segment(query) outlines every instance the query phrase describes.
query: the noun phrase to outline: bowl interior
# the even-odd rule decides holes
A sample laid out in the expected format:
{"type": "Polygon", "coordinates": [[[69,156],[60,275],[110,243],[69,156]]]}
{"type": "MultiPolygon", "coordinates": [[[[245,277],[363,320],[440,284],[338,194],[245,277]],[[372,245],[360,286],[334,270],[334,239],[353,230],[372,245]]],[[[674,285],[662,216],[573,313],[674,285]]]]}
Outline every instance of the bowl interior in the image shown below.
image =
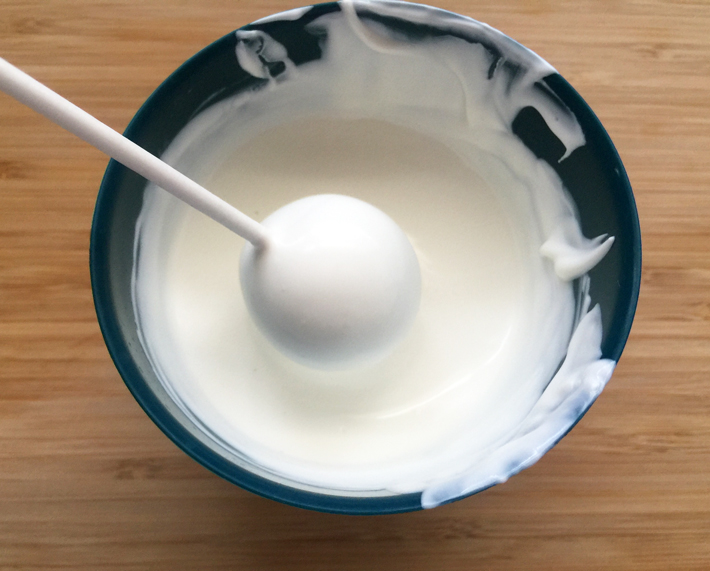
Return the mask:
{"type": "MultiPolygon", "coordinates": [[[[146,180],[112,160],[108,165],[97,200],[91,238],[91,276],[97,314],[108,349],[127,386],[152,420],[185,452],[222,477],[256,493],[296,506],[324,511],[359,514],[391,513],[421,509],[420,493],[375,497],[334,495],[295,488],[249,469],[211,448],[194,425],[172,403],[159,382],[141,345],[134,313],[131,289],[136,224],[142,205],[146,180]]],[[[575,90],[559,74],[551,74],[542,81],[575,114],[588,142],[559,163],[565,149],[533,107],[521,109],[513,124],[513,131],[532,151],[555,169],[577,204],[584,236],[613,235],[617,240],[608,255],[590,273],[592,303],[600,303],[603,322],[602,356],[616,361],[620,356],[631,327],[638,295],[641,266],[640,232],[634,200],[624,168],[612,143],[598,119],[575,90]]],[[[159,157],[184,125],[201,111],[215,103],[244,90],[259,88],[266,80],[253,77],[239,67],[235,60],[236,36],[230,33],[204,49],[177,69],[145,102],[126,130],[125,135],[159,157]]],[[[296,19],[264,21],[244,28],[263,30],[285,46],[296,66],[321,57],[321,39],[304,29],[309,22],[326,13],[339,10],[337,3],[316,5],[296,19]]],[[[432,32],[428,27],[407,22],[387,22],[416,37],[432,32]]]]}

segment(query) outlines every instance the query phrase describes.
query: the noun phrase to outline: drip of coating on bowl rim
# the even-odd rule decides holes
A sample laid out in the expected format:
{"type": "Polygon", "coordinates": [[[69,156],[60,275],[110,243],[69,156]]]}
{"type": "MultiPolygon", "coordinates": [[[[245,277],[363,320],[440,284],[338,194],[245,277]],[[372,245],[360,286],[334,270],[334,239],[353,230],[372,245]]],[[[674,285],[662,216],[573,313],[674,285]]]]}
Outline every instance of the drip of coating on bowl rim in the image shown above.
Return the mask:
{"type": "MultiPolygon", "coordinates": [[[[336,495],[387,495],[420,491],[423,508],[436,506],[502,481],[533,463],[569,430],[606,385],[616,363],[601,357],[601,311],[589,304],[587,272],[608,252],[614,238],[584,238],[574,206],[555,171],[512,134],[512,122],[523,107],[534,106],[566,148],[562,161],[586,142],[575,117],[540,80],[555,71],[536,55],[486,25],[436,9],[394,2],[344,3],[343,9],[311,20],[304,30],[321,39],[322,58],[295,66],[285,48],[257,24],[237,32],[236,59],[243,70],[262,81],[259,87],[215,104],[190,121],[162,157],[249,214],[261,218],[285,204],[308,195],[335,192],[370,202],[394,219],[411,239],[422,268],[422,303],[411,333],[391,355],[362,371],[317,372],[287,360],[264,341],[249,320],[240,295],[237,258],[242,241],[149,184],[137,227],[133,293],[142,344],[166,392],[187,418],[201,429],[201,441],[250,471],[293,487],[336,495]],[[408,35],[392,22],[419,26],[420,35],[408,35]],[[576,304],[572,281],[580,277],[581,303],[576,304]]],[[[295,21],[309,14],[305,10],[284,18],[295,21]]]]}

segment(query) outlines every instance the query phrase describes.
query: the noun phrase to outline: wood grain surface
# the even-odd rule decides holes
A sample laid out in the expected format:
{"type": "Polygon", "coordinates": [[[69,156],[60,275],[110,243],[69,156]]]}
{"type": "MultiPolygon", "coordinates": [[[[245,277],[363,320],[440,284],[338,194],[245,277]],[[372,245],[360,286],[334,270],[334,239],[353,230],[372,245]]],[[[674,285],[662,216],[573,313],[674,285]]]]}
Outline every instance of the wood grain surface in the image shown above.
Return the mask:
{"type": "MultiPolygon", "coordinates": [[[[0,569],[46,569],[443,570],[710,570],[710,119],[710,3],[706,0],[475,0],[439,0],[438,5],[490,23],[548,59],[583,95],[604,123],[625,162],[638,204],[644,243],[644,270],[641,297],[633,330],[613,380],[580,424],[534,467],[483,494],[431,511],[384,517],[351,517],[312,513],[256,497],[216,477],[180,452],[147,418],[125,388],[103,344],[92,303],[88,265],[89,232],[96,194],[107,157],[0,93],[0,569]]],[[[145,99],[180,62],[217,38],[259,17],[299,5],[298,0],[105,0],[0,0],[0,54],[120,131],[145,99]]]]}

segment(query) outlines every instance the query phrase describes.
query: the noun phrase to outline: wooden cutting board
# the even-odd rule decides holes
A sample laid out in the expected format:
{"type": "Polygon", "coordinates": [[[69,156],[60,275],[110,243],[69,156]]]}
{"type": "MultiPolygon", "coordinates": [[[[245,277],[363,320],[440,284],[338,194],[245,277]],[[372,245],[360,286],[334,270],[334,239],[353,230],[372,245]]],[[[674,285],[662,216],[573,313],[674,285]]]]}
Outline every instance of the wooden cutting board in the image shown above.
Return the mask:
{"type": "MultiPolygon", "coordinates": [[[[710,4],[705,0],[566,0],[441,0],[439,6],[478,18],[509,34],[553,63],[587,100],[609,131],[627,168],[638,203],[644,242],[643,286],[634,328],[612,381],[584,420],[540,462],[503,485],[463,501],[431,511],[394,516],[361,518],[312,513],[259,498],[219,479],[180,452],[144,415],[121,381],[104,346],[93,309],[88,270],[89,234],[94,201],[107,158],[0,93],[0,569],[34,569],[455,570],[710,570],[710,144],[710,4]]],[[[73,0],[0,1],[0,54],[121,131],[145,98],[182,61],[218,37],[257,18],[299,5],[293,0],[153,0],[149,2],[73,0]]]]}

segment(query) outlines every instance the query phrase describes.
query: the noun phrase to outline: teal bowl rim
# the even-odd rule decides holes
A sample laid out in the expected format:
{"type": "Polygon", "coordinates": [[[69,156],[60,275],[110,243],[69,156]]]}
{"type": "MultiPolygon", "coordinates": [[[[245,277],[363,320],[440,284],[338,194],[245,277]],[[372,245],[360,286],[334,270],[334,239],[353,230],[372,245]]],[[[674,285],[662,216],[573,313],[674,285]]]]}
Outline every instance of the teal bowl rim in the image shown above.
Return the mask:
{"type": "MultiPolygon", "coordinates": [[[[110,159],[100,186],[92,223],[90,247],[90,274],[95,307],[102,334],[112,360],[130,392],[148,416],[169,439],[189,456],[222,478],[258,495],[290,505],[323,512],[356,515],[372,515],[402,513],[421,510],[421,492],[378,497],[349,497],[311,492],[290,487],[254,474],[231,463],[204,445],[173,418],[150,389],[132,358],[115,313],[109,273],[108,255],[111,237],[106,222],[110,217],[114,198],[113,181],[128,168],[110,159]]],[[[626,250],[622,254],[630,275],[621,294],[626,300],[624,311],[615,315],[610,339],[604,339],[603,352],[605,357],[618,362],[630,332],[638,300],[641,276],[641,233],[634,196],[624,167],[610,137],[595,114],[573,87],[557,73],[543,80],[573,111],[586,134],[593,134],[619,178],[617,183],[622,189],[620,199],[625,215],[624,225],[627,230],[626,250]]],[[[233,36],[233,31],[205,47],[182,64],[152,93],[135,114],[124,133],[129,139],[133,139],[152,109],[172,88],[177,79],[190,74],[191,69],[209,55],[216,45],[233,36]]],[[[336,3],[325,3],[317,7],[332,7],[336,3]]],[[[585,415],[587,408],[579,416],[575,424],[585,415]]],[[[482,491],[478,490],[453,501],[482,491]]]]}

